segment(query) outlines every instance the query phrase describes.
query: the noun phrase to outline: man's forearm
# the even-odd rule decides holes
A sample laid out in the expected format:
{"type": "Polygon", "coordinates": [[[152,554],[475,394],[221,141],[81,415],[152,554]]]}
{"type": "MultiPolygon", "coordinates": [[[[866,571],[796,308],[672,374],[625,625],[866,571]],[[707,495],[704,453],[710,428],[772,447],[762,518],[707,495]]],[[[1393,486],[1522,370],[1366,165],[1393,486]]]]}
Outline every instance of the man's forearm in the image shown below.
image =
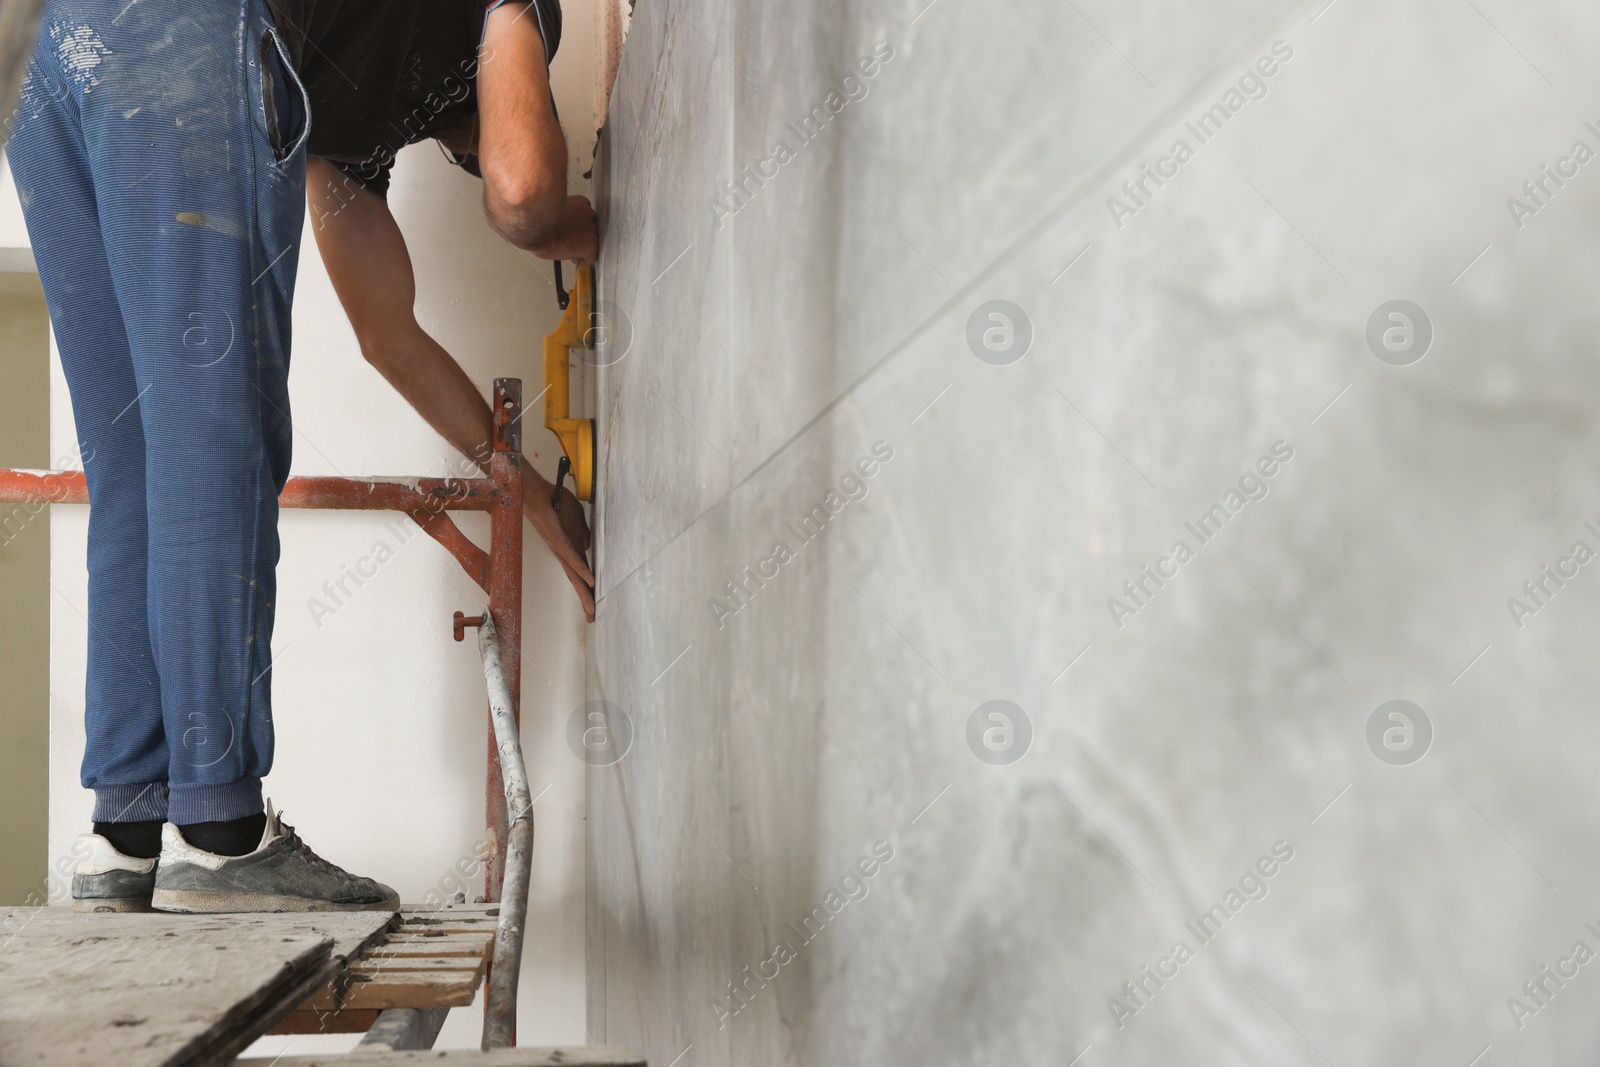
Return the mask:
{"type": "MultiPolygon", "coordinates": [[[[492,449],[492,412],[488,403],[452,356],[420,327],[361,341],[366,358],[436,432],[483,470],[487,470],[492,449]]],[[[542,481],[538,473],[529,467],[525,474],[542,481]]]]}

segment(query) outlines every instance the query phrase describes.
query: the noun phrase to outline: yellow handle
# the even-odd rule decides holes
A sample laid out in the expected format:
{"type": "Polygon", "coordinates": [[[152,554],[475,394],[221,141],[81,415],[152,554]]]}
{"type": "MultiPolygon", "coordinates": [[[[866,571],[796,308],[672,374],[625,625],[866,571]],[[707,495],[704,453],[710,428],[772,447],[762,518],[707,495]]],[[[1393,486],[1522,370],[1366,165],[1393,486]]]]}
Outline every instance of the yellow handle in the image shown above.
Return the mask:
{"type": "Polygon", "coordinates": [[[569,364],[571,348],[591,348],[591,327],[593,308],[593,287],[592,268],[585,267],[578,270],[565,314],[556,330],[546,337],[544,344],[546,391],[545,396],[545,424],[558,438],[571,466],[576,494],[580,500],[588,501],[592,498],[594,478],[594,425],[591,419],[570,417],[569,364]]]}

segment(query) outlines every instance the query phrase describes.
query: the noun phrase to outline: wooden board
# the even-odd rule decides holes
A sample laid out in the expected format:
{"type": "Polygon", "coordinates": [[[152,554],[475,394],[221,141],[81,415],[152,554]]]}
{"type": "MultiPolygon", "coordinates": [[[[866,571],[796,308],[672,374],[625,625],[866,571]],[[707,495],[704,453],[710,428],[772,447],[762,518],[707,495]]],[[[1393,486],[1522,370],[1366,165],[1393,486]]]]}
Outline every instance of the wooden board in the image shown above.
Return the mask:
{"type": "Polygon", "coordinates": [[[498,906],[454,904],[437,910],[402,908],[396,928],[372,944],[333,981],[310,997],[272,1031],[277,1034],[359,1032],[371,1025],[371,1012],[402,1008],[431,1009],[465,1006],[473,1003],[490,956],[499,913],[498,906]]]}
{"type": "Polygon", "coordinates": [[[474,935],[441,935],[437,937],[397,934],[389,938],[374,954],[378,955],[479,956],[483,954],[486,945],[492,944],[492,934],[487,938],[474,935]]]}
{"type": "Polygon", "coordinates": [[[498,923],[499,907],[492,905],[456,905],[449,908],[436,910],[401,909],[400,915],[407,928],[420,932],[426,931],[451,934],[492,933],[498,923]]]}
{"type": "Polygon", "coordinates": [[[499,903],[460,903],[450,902],[437,907],[430,907],[402,904],[399,912],[402,917],[420,916],[427,918],[482,918],[497,919],[500,913],[499,903]]]}
{"type": "Polygon", "coordinates": [[[121,1067],[193,1067],[226,1061],[266,1030],[386,930],[395,916],[386,912],[255,915],[80,914],[62,907],[0,912],[0,1049],[7,1064],[102,1065],[113,1062],[121,1067]]]}
{"type": "Polygon", "coordinates": [[[370,1054],[358,1050],[344,1054],[280,1058],[274,1061],[263,1059],[243,1059],[236,1061],[239,1067],[267,1067],[270,1062],[279,1067],[647,1067],[645,1058],[608,1045],[582,1047],[519,1047],[487,1051],[468,1050],[450,1051],[432,1050],[370,1054]]]}
{"type": "Polygon", "coordinates": [[[380,971],[445,971],[458,970],[480,975],[487,961],[477,955],[435,956],[376,954],[363,956],[353,969],[358,972],[376,973],[380,971]]]}
{"type": "Polygon", "coordinates": [[[478,983],[475,971],[393,972],[370,976],[354,974],[341,995],[334,987],[325,987],[298,1007],[303,1011],[330,1011],[352,1009],[380,1009],[414,1007],[447,1007],[466,1006],[473,1003],[478,983]]]}

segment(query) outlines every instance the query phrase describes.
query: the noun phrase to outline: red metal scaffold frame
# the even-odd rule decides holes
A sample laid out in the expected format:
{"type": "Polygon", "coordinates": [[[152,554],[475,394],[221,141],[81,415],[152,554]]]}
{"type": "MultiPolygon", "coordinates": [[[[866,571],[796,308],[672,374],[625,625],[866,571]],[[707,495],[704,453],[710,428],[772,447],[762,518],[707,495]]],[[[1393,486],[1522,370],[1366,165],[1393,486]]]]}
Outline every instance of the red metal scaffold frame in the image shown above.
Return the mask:
{"type": "MultiPolygon", "coordinates": [[[[522,581],[522,529],[523,457],[521,452],[522,380],[502,377],[494,381],[493,448],[487,477],[473,479],[290,477],[279,499],[280,507],[302,509],[361,510],[393,510],[407,513],[430,536],[448,550],[488,596],[514,716],[520,724],[520,648],[522,581]],[[448,515],[452,511],[486,511],[490,517],[490,543],[487,553],[471,541],[448,515]]],[[[90,502],[83,472],[0,469],[0,502],[36,505],[90,502]]],[[[506,796],[493,728],[488,737],[486,812],[487,842],[485,900],[498,901],[505,871],[506,796]]],[[[483,617],[467,618],[457,611],[454,624],[456,640],[461,640],[463,627],[480,625],[483,617]]]]}

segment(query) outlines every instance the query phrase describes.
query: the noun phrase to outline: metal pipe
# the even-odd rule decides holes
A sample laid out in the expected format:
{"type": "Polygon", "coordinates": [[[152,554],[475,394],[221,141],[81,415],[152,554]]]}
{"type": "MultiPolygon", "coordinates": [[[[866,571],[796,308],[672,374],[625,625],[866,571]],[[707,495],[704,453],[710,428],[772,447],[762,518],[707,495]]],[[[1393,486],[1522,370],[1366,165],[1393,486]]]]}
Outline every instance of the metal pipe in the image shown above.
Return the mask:
{"type": "MultiPolygon", "coordinates": [[[[498,491],[498,500],[490,512],[489,567],[489,613],[498,623],[507,687],[511,695],[514,719],[520,723],[523,517],[522,513],[524,460],[521,454],[521,380],[503,377],[495,381],[493,415],[493,451],[490,461],[490,477],[498,491]]],[[[489,845],[489,860],[485,883],[485,900],[499,901],[504,863],[504,843],[507,815],[496,746],[491,738],[487,747],[486,800],[486,839],[489,845]]]]}
{"type": "Polygon", "coordinates": [[[494,735],[488,751],[486,826],[492,848],[485,880],[485,900],[499,902],[501,910],[486,985],[482,1049],[516,1046],[516,1006],[533,844],[532,802],[520,745],[523,457],[521,453],[522,383],[518,378],[498,378],[493,385],[493,447],[489,475],[498,494],[490,511],[489,602],[479,629],[494,735]]]}
{"type": "Polygon", "coordinates": [[[489,986],[481,1046],[485,1050],[515,1046],[517,995],[528,898],[534,830],[531,793],[522,753],[512,694],[508,684],[498,635],[492,613],[487,610],[478,634],[509,823],[506,835],[504,873],[491,968],[493,979],[489,986]]]}

